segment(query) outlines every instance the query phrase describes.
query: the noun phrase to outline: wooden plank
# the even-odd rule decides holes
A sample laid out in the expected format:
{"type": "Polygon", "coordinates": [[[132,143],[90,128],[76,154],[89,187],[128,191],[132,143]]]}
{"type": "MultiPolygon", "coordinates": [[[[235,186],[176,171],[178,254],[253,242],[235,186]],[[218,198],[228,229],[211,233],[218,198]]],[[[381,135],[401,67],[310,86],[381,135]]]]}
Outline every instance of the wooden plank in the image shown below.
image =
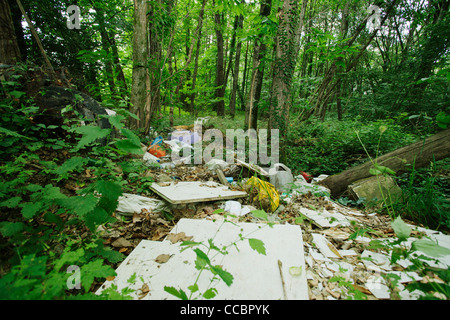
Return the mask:
{"type": "Polygon", "coordinates": [[[150,188],[150,189],[167,201],[173,204],[193,203],[198,202],[203,202],[234,199],[245,197],[249,194],[243,191],[237,191],[229,189],[227,186],[211,181],[204,182],[202,181],[181,181],[183,182],[153,183],[150,188]]]}

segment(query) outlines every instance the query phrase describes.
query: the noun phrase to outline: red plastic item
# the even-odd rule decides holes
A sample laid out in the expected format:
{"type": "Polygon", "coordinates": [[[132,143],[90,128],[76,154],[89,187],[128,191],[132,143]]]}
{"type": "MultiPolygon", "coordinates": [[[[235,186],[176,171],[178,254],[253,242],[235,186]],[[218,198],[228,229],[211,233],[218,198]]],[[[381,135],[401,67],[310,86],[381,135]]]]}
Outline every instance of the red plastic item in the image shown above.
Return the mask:
{"type": "Polygon", "coordinates": [[[150,146],[148,150],[149,153],[157,157],[157,158],[164,157],[166,154],[165,150],[162,149],[160,145],[156,144],[151,146],[150,146]]]}
{"type": "Polygon", "coordinates": [[[303,171],[301,171],[301,174],[309,184],[311,182],[313,177],[312,175],[307,173],[303,171]]]}

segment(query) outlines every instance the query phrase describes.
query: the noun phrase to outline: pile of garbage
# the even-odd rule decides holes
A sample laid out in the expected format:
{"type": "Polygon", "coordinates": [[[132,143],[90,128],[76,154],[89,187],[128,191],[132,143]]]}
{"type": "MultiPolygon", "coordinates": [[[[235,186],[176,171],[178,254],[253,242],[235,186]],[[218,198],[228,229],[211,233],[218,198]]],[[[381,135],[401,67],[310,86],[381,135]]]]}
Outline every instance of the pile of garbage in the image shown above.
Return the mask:
{"type": "MultiPolygon", "coordinates": [[[[217,220],[225,219],[242,222],[286,223],[300,225],[302,230],[310,300],[359,299],[417,299],[425,294],[419,290],[407,290],[406,286],[411,283],[428,284],[445,284],[448,279],[442,279],[438,273],[420,274],[409,269],[418,256],[426,259],[426,263],[439,270],[447,270],[450,265],[450,235],[404,223],[403,230],[409,228],[408,236],[400,242],[390,217],[381,214],[364,212],[344,206],[331,200],[329,190],[319,184],[327,175],[313,177],[304,171],[295,177],[286,165],[278,163],[267,169],[238,159],[232,164],[216,159],[200,165],[192,165],[192,144],[198,142],[199,137],[195,132],[183,127],[171,133],[169,141],[158,136],[147,146],[142,161],[147,164],[154,182],[151,187],[151,197],[129,194],[120,197],[116,215],[122,219],[126,227],[119,231],[102,229],[103,235],[112,246],[125,253],[130,253],[141,239],[161,240],[168,234],[178,219],[183,218],[217,220]],[[411,248],[418,249],[414,242],[420,239],[429,239],[439,246],[438,254],[433,257],[433,250],[415,250],[414,254],[394,257],[393,252],[412,252],[411,248]],[[170,153],[183,151],[185,157],[175,161],[170,157],[170,153]],[[262,221],[261,210],[265,212],[266,221],[262,221]]],[[[447,298],[442,293],[436,292],[435,298],[447,298]]]]}

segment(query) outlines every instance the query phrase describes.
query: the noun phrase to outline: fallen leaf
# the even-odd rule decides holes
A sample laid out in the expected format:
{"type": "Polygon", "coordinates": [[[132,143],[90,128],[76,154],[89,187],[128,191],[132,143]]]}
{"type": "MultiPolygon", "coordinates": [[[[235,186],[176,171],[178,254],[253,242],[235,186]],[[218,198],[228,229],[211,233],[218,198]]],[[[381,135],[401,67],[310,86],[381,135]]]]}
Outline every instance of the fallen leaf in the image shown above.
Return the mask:
{"type": "Polygon", "coordinates": [[[128,249],[129,248],[124,247],[120,249],[119,252],[122,253],[126,252],[128,249]]]}
{"type": "Polygon", "coordinates": [[[365,294],[370,294],[368,295],[372,294],[372,292],[366,288],[358,285],[356,284],[352,284],[353,287],[357,290],[365,294]]]}
{"type": "Polygon", "coordinates": [[[183,232],[181,232],[176,234],[170,233],[167,235],[167,239],[171,241],[172,243],[173,244],[179,241],[188,241],[192,239],[194,237],[190,236],[185,236],[187,235],[183,232]]]}
{"type": "Polygon", "coordinates": [[[119,238],[113,242],[112,243],[111,245],[115,247],[123,248],[124,247],[130,247],[132,246],[131,242],[122,237],[120,238],[119,238]]]}
{"type": "Polygon", "coordinates": [[[145,217],[144,215],[136,213],[134,213],[132,218],[132,222],[135,223],[143,221],[145,217]]]}
{"type": "Polygon", "coordinates": [[[171,255],[165,254],[160,254],[155,260],[155,262],[160,263],[160,264],[165,263],[170,259],[171,255]]]}
{"type": "Polygon", "coordinates": [[[105,280],[109,281],[113,281],[115,278],[115,276],[110,276],[105,278],[107,279],[105,280]]]}
{"type": "Polygon", "coordinates": [[[337,256],[342,259],[343,258],[341,254],[338,251],[332,244],[328,242],[327,245],[332,252],[337,256]]]}
{"type": "Polygon", "coordinates": [[[150,290],[147,284],[144,283],[140,290],[141,292],[140,291],[138,299],[142,299],[148,294],[150,290]]]}
{"type": "Polygon", "coordinates": [[[293,276],[300,276],[302,272],[302,267],[300,266],[294,266],[289,268],[289,273],[293,276]]]}
{"type": "Polygon", "coordinates": [[[148,293],[150,291],[149,286],[145,283],[144,283],[141,289],[141,292],[144,293],[148,293]]]}

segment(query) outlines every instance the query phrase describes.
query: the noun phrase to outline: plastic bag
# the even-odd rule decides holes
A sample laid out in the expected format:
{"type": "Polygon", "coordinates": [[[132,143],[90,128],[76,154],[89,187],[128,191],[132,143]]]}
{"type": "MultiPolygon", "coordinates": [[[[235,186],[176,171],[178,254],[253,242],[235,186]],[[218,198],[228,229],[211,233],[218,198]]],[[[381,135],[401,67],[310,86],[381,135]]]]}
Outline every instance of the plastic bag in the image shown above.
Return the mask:
{"type": "Polygon", "coordinates": [[[270,178],[270,182],[278,189],[283,192],[288,190],[289,189],[289,185],[288,184],[293,182],[294,180],[293,176],[290,169],[286,166],[285,165],[280,163],[275,163],[273,169],[272,167],[269,171],[270,178]]]}
{"type": "Polygon", "coordinates": [[[267,198],[270,202],[270,208],[273,213],[279,206],[279,194],[274,186],[270,183],[262,180],[254,176],[246,182],[246,185],[251,187],[256,188],[258,194],[256,199],[252,200],[261,201],[267,198]]]}

